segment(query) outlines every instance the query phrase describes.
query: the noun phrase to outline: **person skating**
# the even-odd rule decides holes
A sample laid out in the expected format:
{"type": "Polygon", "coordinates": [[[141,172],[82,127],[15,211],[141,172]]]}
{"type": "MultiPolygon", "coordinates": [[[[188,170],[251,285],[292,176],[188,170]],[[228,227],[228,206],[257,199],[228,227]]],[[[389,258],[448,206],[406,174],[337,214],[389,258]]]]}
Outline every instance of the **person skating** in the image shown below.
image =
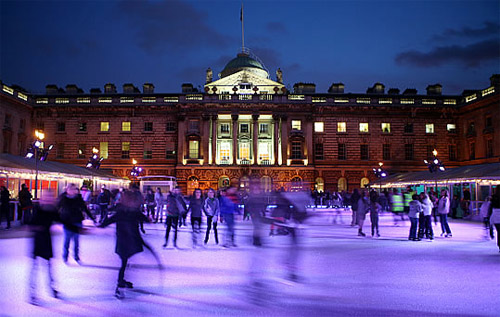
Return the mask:
{"type": "Polygon", "coordinates": [[[174,232],[173,246],[177,249],[177,238],[179,217],[186,212],[187,208],[183,198],[182,199],[180,187],[177,186],[167,197],[167,216],[165,226],[166,226],[165,241],[163,247],[166,248],[168,244],[169,235],[172,228],[174,232]]]}
{"type": "Polygon", "coordinates": [[[122,299],[124,296],[121,289],[126,288],[133,288],[133,283],[125,280],[125,271],[129,258],[135,254],[143,251],[143,247],[145,244],[139,232],[139,225],[140,223],[148,220],[138,207],[137,196],[131,191],[124,191],[120,201],[115,208],[115,214],[105,219],[99,227],[103,228],[113,223],[116,223],[116,242],[115,253],[118,254],[121,260],[121,266],[119,271],[117,284],[115,292],[115,296],[122,299]]]}
{"type": "Polygon", "coordinates": [[[204,244],[208,244],[211,228],[213,227],[214,236],[216,244],[219,244],[217,228],[218,219],[220,215],[220,208],[219,199],[215,195],[215,190],[211,188],[207,192],[208,197],[204,200],[203,211],[207,218],[207,227],[205,237],[204,244]]]}
{"type": "Polygon", "coordinates": [[[450,237],[452,237],[451,229],[450,229],[447,218],[448,214],[450,210],[450,201],[449,199],[447,190],[442,189],[441,193],[441,197],[439,198],[438,207],[438,211],[440,219],[441,226],[442,232],[441,236],[450,237]]]}
{"type": "Polygon", "coordinates": [[[370,198],[370,210],[371,230],[371,236],[374,237],[375,235],[380,238],[379,225],[379,213],[382,209],[381,205],[378,203],[378,199],[379,199],[378,195],[372,195],[370,198]]]}
{"type": "Polygon", "coordinates": [[[97,198],[97,203],[99,207],[100,211],[100,217],[99,221],[102,223],[107,217],[108,213],[108,209],[111,202],[111,193],[106,189],[105,185],[102,185],[101,190],[97,198]]]}
{"type": "Polygon", "coordinates": [[[192,213],[190,216],[192,228],[192,237],[193,249],[198,245],[198,237],[201,233],[202,213],[203,204],[204,202],[202,197],[202,193],[201,189],[195,189],[192,196],[190,200],[188,212],[192,213]]]}
{"type": "Polygon", "coordinates": [[[47,268],[49,285],[53,298],[59,298],[60,296],[55,286],[55,281],[53,276],[51,260],[53,256],[52,240],[50,228],[53,223],[60,220],[56,204],[55,193],[46,190],[42,192],[39,203],[35,204],[33,217],[30,228],[33,233],[33,254],[32,252],[33,263],[30,276],[30,303],[34,305],[38,305],[37,286],[38,258],[46,259],[47,263],[47,268]]]}
{"type": "Polygon", "coordinates": [[[90,213],[81,196],[78,192],[76,185],[71,183],[67,186],[66,190],[59,198],[58,206],[61,222],[63,223],[64,233],[63,259],[66,264],[68,260],[70,240],[74,240],[74,258],[76,262],[80,264],[79,251],[79,235],[82,228],[82,222],[84,219],[83,213],[85,212],[94,222],[96,221],[92,214],[90,213]]]}
{"type": "Polygon", "coordinates": [[[434,238],[432,224],[432,216],[433,204],[428,195],[424,192],[423,191],[420,195],[421,202],[422,206],[423,222],[424,222],[423,226],[424,230],[423,233],[427,239],[433,240],[434,238]]]}
{"type": "Polygon", "coordinates": [[[158,221],[161,223],[163,218],[163,214],[164,198],[162,191],[161,193],[161,188],[158,187],[154,196],[156,208],[156,217],[154,222],[157,223],[158,221]]]}
{"type": "Polygon", "coordinates": [[[235,235],[234,224],[235,226],[234,217],[235,213],[237,213],[239,203],[235,187],[230,187],[225,191],[225,195],[222,195],[220,201],[220,212],[224,222],[227,227],[225,242],[223,246],[227,248],[231,246],[236,247],[235,239],[235,235]]]}
{"type": "Polygon", "coordinates": [[[491,202],[491,198],[492,197],[488,196],[483,203],[480,208],[480,214],[483,218],[483,221],[485,229],[485,237],[488,241],[490,239],[494,239],[493,225],[490,223],[489,214],[491,202]]]}
{"type": "Polygon", "coordinates": [[[414,241],[420,241],[420,238],[417,237],[418,223],[419,216],[422,211],[422,206],[419,200],[419,196],[417,194],[413,194],[412,197],[413,200],[409,202],[409,211],[408,215],[410,219],[411,224],[409,236],[409,240],[414,241]]]}
{"type": "Polygon", "coordinates": [[[22,220],[23,224],[29,223],[32,217],[32,211],[33,207],[32,200],[32,196],[26,184],[22,184],[21,186],[21,190],[19,193],[19,202],[20,206],[18,216],[18,220],[22,220]]]}
{"type": "Polygon", "coordinates": [[[366,219],[366,215],[369,211],[370,204],[369,199],[365,191],[362,191],[360,197],[358,201],[357,217],[358,229],[358,236],[366,236],[366,235],[363,231],[363,227],[365,219],[366,219]]]}
{"type": "Polygon", "coordinates": [[[1,186],[0,193],[0,224],[3,217],[5,216],[7,222],[7,226],[6,228],[7,230],[11,228],[10,205],[10,194],[6,187],[5,186],[1,186]]]}
{"type": "Polygon", "coordinates": [[[494,225],[496,229],[497,233],[497,245],[499,249],[499,253],[500,251],[500,186],[497,186],[495,192],[492,196],[491,198],[490,211],[489,210],[488,216],[490,224],[494,225]]]}

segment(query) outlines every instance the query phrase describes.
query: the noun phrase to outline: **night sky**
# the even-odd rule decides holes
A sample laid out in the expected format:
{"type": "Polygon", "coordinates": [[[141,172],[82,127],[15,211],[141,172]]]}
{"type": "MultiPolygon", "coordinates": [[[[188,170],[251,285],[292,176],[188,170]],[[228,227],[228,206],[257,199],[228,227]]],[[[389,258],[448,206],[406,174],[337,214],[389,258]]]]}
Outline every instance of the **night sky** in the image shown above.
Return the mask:
{"type": "MultiPolygon", "coordinates": [[[[465,89],[482,89],[489,86],[489,76],[500,71],[500,1],[426,1],[250,1],[244,2],[245,46],[261,59],[274,80],[276,68],[281,67],[285,84],[291,89],[296,82],[314,82],[318,92],[325,92],[333,82],[344,82],[346,92],[364,92],[376,82],[382,82],[387,88],[415,88],[423,95],[428,84],[442,83],[444,94],[459,94],[465,89]]],[[[142,90],[142,83],[152,82],[156,92],[180,92],[182,83],[188,82],[201,87],[205,84],[205,70],[211,66],[215,77],[241,49],[240,1],[183,1],[179,0],[157,1],[2,1],[0,8],[1,49],[0,80],[9,85],[17,84],[34,93],[44,93],[47,83],[64,87],[68,84],[76,84],[87,92],[94,87],[103,88],[107,82],[115,83],[121,93],[123,83],[133,83],[142,90]]]]}

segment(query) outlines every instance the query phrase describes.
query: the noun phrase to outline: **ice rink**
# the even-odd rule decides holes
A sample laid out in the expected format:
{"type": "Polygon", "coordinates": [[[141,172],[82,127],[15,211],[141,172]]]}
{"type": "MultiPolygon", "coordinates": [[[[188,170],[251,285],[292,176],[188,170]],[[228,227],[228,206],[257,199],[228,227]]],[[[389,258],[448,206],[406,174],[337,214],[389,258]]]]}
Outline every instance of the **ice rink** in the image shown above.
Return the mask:
{"type": "MultiPolygon", "coordinates": [[[[103,229],[93,227],[90,223],[86,234],[80,237],[80,255],[83,265],[78,265],[71,256],[67,266],[61,259],[63,234],[61,225],[53,226],[54,259],[53,264],[57,288],[61,292],[62,299],[52,299],[46,281],[46,265],[42,259],[38,276],[39,307],[29,304],[29,277],[32,261],[29,257],[31,246],[30,233],[24,228],[16,228],[8,231],[0,230],[0,316],[269,316],[500,316],[500,254],[495,242],[486,238],[482,224],[450,219],[453,238],[440,237],[440,224],[434,225],[435,241],[408,241],[409,221],[395,225],[391,214],[382,214],[380,222],[380,238],[371,238],[369,216],[365,224],[366,237],[357,237],[357,228],[350,226],[350,216],[347,211],[338,216],[332,209],[315,213],[300,230],[298,248],[290,248],[290,236],[269,236],[266,228],[263,248],[251,246],[252,225],[250,221],[237,220],[236,240],[238,247],[226,249],[214,244],[213,236],[206,247],[192,248],[190,227],[182,227],[179,232],[178,249],[171,247],[163,249],[165,230],[163,224],[145,224],[146,232],[144,238],[160,256],[164,269],[160,270],[153,256],[147,250],[132,257],[124,278],[134,283],[134,288],[125,291],[125,299],[119,300],[114,295],[120,259],[114,252],[115,242],[114,226],[103,229]],[[295,270],[299,280],[290,280],[287,275],[295,270]]],[[[219,224],[221,243],[224,238],[224,224],[219,224]]]]}

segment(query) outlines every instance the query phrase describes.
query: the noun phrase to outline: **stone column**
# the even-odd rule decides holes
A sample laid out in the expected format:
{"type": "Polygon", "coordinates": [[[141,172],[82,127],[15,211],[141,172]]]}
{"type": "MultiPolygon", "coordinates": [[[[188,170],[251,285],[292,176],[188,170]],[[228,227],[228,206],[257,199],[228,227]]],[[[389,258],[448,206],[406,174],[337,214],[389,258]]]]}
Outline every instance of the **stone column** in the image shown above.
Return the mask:
{"type": "Polygon", "coordinates": [[[305,143],[306,150],[305,157],[306,157],[308,161],[308,165],[312,165],[314,163],[314,159],[313,138],[313,116],[311,115],[307,115],[305,119],[306,120],[305,125],[306,129],[305,130],[305,139],[306,145],[305,143]]]}
{"type": "Polygon", "coordinates": [[[288,141],[288,118],[286,114],[285,114],[281,116],[281,141],[282,165],[287,165],[288,157],[288,146],[289,148],[288,141]]]}
{"type": "Polygon", "coordinates": [[[208,157],[210,142],[210,115],[208,114],[203,114],[202,117],[202,126],[200,130],[201,138],[201,142],[200,146],[201,148],[201,152],[200,154],[203,159],[203,165],[208,165],[208,161],[209,157],[208,157]]]}
{"type": "Polygon", "coordinates": [[[211,149],[212,157],[210,163],[211,164],[215,165],[216,164],[217,146],[217,120],[217,115],[212,115],[211,120],[212,135],[211,144],[211,149]]]}
{"type": "Polygon", "coordinates": [[[279,131],[280,116],[277,114],[273,114],[273,159],[272,164],[277,165],[278,163],[278,159],[279,155],[278,154],[280,150],[279,145],[280,134],[279,136],[280,129],[279,131]]]}
{"type": "Polygon", "coordinates": [[[185,155],[186,133],[186,119],[184,114],[180,114],[177,118],[178,126],[178,141],[177,156],[178,154],[177,164],[183,164],[184,157],[185,155]]]}
{"type": "Polygon", "coordinates": [[[253,124],[253,135],[252,139],[253,143],[252,154],[253,160],[253,164],[258,164],[258,131],[259,127],[258,122],[259,114],[254,114],[253,116],[252,114],[253,124]]]}
{"type": "Polygon", "coordinates": [[[233,152],[232,159],[232,164],[236,164],[237,163],[237,159],[238,147],[237,149],[238,144],[237,140],[238,130],[238,114],[233,114],[232,116],[231,114],[232,122],[232,154],[233,152]]]}

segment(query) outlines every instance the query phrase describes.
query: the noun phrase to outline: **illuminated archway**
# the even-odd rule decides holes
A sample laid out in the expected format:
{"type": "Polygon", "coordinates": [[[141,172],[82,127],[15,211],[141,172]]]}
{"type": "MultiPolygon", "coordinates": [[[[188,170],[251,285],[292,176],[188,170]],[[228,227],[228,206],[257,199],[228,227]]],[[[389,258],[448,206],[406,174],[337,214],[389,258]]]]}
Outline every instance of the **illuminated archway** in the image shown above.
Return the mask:
{"type": "Polygon", "coordinates": [[[266,192],[271,192],[272,190],[272,181],[271,177],[267,176],[263,176],[261,179],[261,186],[263,191],[266,192]]]}
{"type": "Polygon", "coordinates": [[[362,189],[366,187],[364,186],[367,185],[370,183],[370,180],[367,178],[365,177],[361,179],[360,186],[362,189]]]}
{"type": "Polygon", "coordinates": [[[318,177],[317,179],[316,177],[315,184],[315,189],[319,192],[324,192],[324,179],[320,177],[318,177]]]}
{"type": "Polygon", "coordinates": [[[338,179],[338,190],[339,192],[343,191],[347,191],[348,190],[347,185],[347,181],[345,177],[342,177],[338,179]]]}
{"type": "Polygon", "coordinates": [[[224,175],[220,177],[219,176],[218,183],[218,189],[222,189],[227,188],[230,186],[230,178],[224,175]]]}
{"type": "Polygon", "coordinates": [[[296,176],[291,179],[291,185],[290,190],[293,191],[301,191],[302,189],[302,179],[298,176],[296,176]]]}
{"type": "Polygon", "coordinates": [[[196,176],[192,176],[188,178],[187,187],[187,194],[190,195],[194,192],[195,189],[199,188],[199,180],[196,176]]]}

